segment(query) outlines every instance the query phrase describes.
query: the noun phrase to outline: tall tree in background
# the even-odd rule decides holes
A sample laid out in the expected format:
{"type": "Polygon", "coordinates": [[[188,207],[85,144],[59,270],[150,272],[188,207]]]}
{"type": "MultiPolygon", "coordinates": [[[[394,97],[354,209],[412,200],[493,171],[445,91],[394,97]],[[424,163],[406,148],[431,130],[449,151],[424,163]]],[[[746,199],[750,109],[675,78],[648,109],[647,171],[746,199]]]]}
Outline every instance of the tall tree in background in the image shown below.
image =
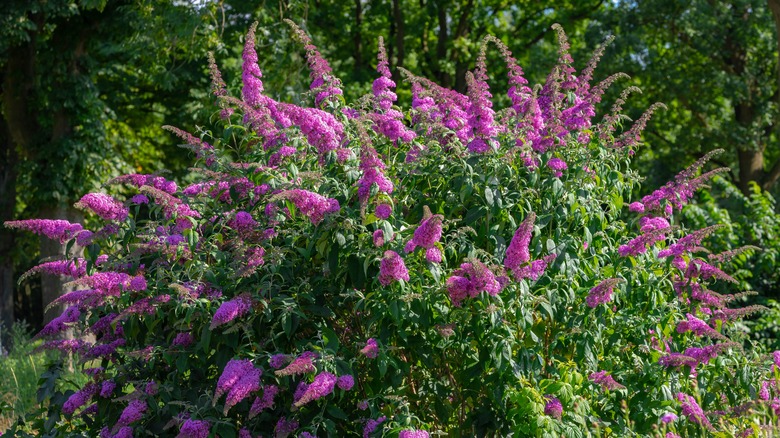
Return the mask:
{"type": "MultiPolygon", "coordinates": [[[[193,31],[200,28],[201,18],[188,4],[177,5],[173,2],[121,1],[17,1],[3,2],[0,12],[0,73],[2,113],[0,124],[0,221],[10,220],[20,216],[78,220],[81,216],[72,206],[81,194],[98,188],[96,184],[117,173],[157,169],[166,156],[157,148],[167,142],[150,138],[149,127],[173,122],[169,116],[186,105],[190,88],[202,88],[206,83],[201,60],[193,61],[192,41],[202,41],[193,31]],[[170,107],[155,106],[161,97],[170,107]]],[[[65,251],[62,245],[44,238],[36,245],[21,239],[10,230],[1,228],[0,236],[0,317],[7,328],[13,320],[15,268],[31,258],[61,257],[65,251]]],[[[61,292],[62,283],[58,277],[46,276],[42,279],[41,295],[44,306],[61,292]]]]}
{"type": "Polygon", "coordinates": [[[644,135],[653,148],[642,152],[647,164],[655,167],[659,179],[663,181],[682,159],[689,160],[715,148],[723,148],[729,153],[720,159],[732,168],[732,179],[744,193],[749,193],[752,182],[765,190],[774,189],[780,175],[780,149],[778,145],[778,102],[780,98],[778,83],[778,22],[780,3],[776,0],[735,0],[729,1],[697,0],[686,2],[662,0],[629,1],[622,0],[608,4],[593,20],[591,30],[594,41],[607,33],[618,35],[611,52],[607,53],[608,62],[621,64],[614,67],[630,74],[645,93],[643,97],[633,98],[635,113],[655,101],[665,102],[670,109],[657,117],[644,135]]]}

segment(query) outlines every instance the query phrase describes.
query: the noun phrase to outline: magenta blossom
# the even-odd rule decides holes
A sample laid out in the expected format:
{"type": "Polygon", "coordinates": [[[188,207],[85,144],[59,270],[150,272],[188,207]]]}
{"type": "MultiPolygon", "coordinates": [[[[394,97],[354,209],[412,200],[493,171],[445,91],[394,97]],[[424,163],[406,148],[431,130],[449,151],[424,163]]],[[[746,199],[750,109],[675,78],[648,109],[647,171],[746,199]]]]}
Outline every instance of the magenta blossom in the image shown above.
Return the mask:
{"type": "Polygon", "coordinates": [[[317,353],[305,351],[288,365],[285,368],[275,371],[276,376],[287,376],[300,374],[314,372],[315,368],[312,362],[314,359],[318,357],[317,353]]]}
{"type": "Polygon", "coordinates": [[[378,205],[377,204],[375,211],[375,215],[380,219],[387,219],[392,213],[392,207],[388,204],[383,203],[378,205]]]}
{"type": "Polygon", "coordinates": [[[260,378],[262,374],[262,370],[255,367],[253,363],[249,360],[238,360],[232,359],[225,367],[218,381],[214,396],[214,403],[222,394],[227,393],[224,410],[225,415],[230,408],[243,400],[251,393],[260,390],[260,378]]]}
{"type": "Polygon", "coordinates": [[[366,346],[359,352],[364,355],[368,358],[372,359],[377,357],[379,351],[377,341],[373,338],[367,339],[366,346]]]}
{"type": "Polygon", "coordinates": [[[607,303],[611,300],[613,291],[615,286],[623,280],[616,278],[609,278],[604,280],[590,290],[588,297],[586,298],[586,302],[589,307],[594,308],[601,304],[607,303]]]}
{"type": "Polygon", "coordinates": [[[679,392],[676,397],[680,401],[683,415],[685,415],[690,422],[700,425],[708,429],[712,429],[712,426],[701,407],[698,404],[695,398],[682,392],[679,392]]]}
{"type": "Polygon", "coordinates": [[[8,228],[26,230],[49,238],[64,243],[77,235],[77,233],[83,230],[82,225],[77,223],[71,223],[65,220],[31,219],[30,220],[8,221],[3,224],[8,228]]]}
{"type": "Polygon", "coordinates": [[[247,314],[251,308],[251,299],[247,296],[242,295],[225,302],[218,308],[213,317],[210,326],[211,329],[227,323],[247,314]]]}
{"type": "Polygon", "coordinates": [[[558,419],[561,419],[563,411],[563,407],[559,399],[553,396],[546,396],[547,402],[545,405],[544,410],[544,414],[558,419]]]}
{"type": "Polygon", "coordinates": [[[347,391],[351,390],[353,387],[355,382],[354,381],[354,377],[350,375],[343,375],[345,376],[340,376],[337,381],[337,386],[341,389],[347,391]]]}
{"type": "Polygon", "coordinates": [[[429,438],[430,435],[427,431],[414,429],[404,429],[399,434],[399,438],[429,438]]]}
{"type": "Polygon", "coordinates": [[[555,177],[562,177],[562,171],[568,168],[566,162],[559,158],[555,157],[548,160],[547,166],[552,170],[555,177]]]}
{"type": "Polygon", "coordinates": [[[298,407],[310,402],[326,396],[332,393],[338,380],[336,376],[328,372],[322,372],[315,377],[313,382],[307,386],[304,392],[294,401],[293,406],[298,407]]]}
{"type": "Polygon", "coordinates": [[[176,438],[208,438],[211,426],[209,422],[205,420],[199,420],[187,419],[182,425],[176,438]]]}
{"type": "Polygon", "coordinates": [[[91,210],[100,217],[106,220],[124,221],[128,216],[129,210],[124,205],[107,194],[99,193],[90,193],[83,196],[74,206],[80,209],[91,210]]]}
{"type": "Polygon", "coordinates": [[[470,263],[465,263],[461,264],[460,268],[455,270],[452,276],[446,280],[447,289],[453,305],[459,307],[464,299],[477,297],[481,292],[486,292],[493,297],[502,291],[502,287],[495,275],[487,266],[475,260],[470,263]]]}
{"type": "Polygon", "coordinates": [[[407,269],[402,258],[395,252],[389,250],[385,252],[380,264],[379,281],[382,286],[387,286],[399,280],[409,281],[410,277],[407,269]]]}

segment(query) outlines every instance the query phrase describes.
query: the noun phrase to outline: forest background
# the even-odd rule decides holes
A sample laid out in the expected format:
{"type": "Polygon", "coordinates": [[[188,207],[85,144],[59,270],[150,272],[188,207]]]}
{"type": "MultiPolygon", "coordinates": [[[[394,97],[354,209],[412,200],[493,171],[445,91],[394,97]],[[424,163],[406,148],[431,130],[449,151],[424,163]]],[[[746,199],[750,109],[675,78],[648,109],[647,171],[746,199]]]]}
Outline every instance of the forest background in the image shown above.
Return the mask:
{"type": "MultiPolygon", "coordinates": [[[[713,163],[732,168],[724,178],[717,179],[684,214],[697,226],[726,223],[714,239],[712,251],[747,244],[763,248],[757,255],[738,259],[736,278],[760,295],[751,299],[773,309],[750,327],[755,337],[776,348],[779,319],[780,277],[775,263],[780,251],[780,221],[774,200],[780,188],[780,67],[778,63],[780,0],[694,1],[654,0],[579,0],[548,2],[529,0],[351,0],[118,1],[12,0],[0,4],[0,222],[35,217],[83,220],[73,205],[81,194],[98,190],[102,182],[118,174],[166,172],[175,179],[187,182],[188,153],[177,147],[177,139],[160,128],[167,123],[197,134],[206,128],[195,123],[219,116],[210,88],[206,52],[214,52],[225,72],[239,71],[243,38],[251,22],[258,21],[258,50],[261,69],[283,73],[263,78],[268,95],[279,101],[298,102],[309,84],[305,61],[281,19],[289,18],[305,27],[345,85],[344,91],[350,101],[370,91],[374,75],[378,37],[385,37],[393,75],[402,67],[464,93],[466,71],[473,69],[482,36],[492,33],[514,52],[532,84],[542,82],[557,56],[553,23],[560,23],[569,35],[576,67],[583,67],[593,49],[609,35],[616,35],[595,78],[617,71],[630,75],[614,93],[632,84],[642,89],[630,97],[625,112],[635,120],[652,102],[664,102],[669,109],[657,114],[643,134],[644,145],[634,159],[644,180],[643,194],[660,186],[685,165],[718,147],[726,150],[713,163]]],[[[44,314],[45,305],[62,292],[60,279],[50,276],[19,281],[20,275],[43,259],[63,252],[59,244],[0,227],[0,320],[5,328],[22,319],[36,329],[59,313],[56,308],[44,314]]],[[[495,79],[505,75],[504,61],[491,54],[488,70],[495,79]]],[[[403,106],[411,100],[408,83],[397,90],[403,106]]],[[[507,97],[499,80],[492,91],[498,104],[507,97]]],[[[231,89],[237,90],[241,77],[225,77],[231,89]]]]}

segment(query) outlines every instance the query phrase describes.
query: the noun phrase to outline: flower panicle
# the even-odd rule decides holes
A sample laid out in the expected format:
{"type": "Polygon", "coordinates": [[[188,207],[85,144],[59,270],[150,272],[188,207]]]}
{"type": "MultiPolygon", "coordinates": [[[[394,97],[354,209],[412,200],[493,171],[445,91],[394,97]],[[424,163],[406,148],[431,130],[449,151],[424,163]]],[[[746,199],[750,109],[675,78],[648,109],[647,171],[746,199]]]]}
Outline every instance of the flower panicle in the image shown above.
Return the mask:
{"type": "Polygon", "coordinates": [[[22,230],[28,231],[38,235],[44,236],[63,243],[73,238],[83,230],[83,225],[76,223],[71,223],[66,220],[34,219],[27,220],[7,221],[4,224],[6,228],[22,230]]]}
{"type": "Polygon", "coordinates": [[[242,95],[244,100],[249,106],[254,107],[261,105],[263,101],[262,96],[263,88],[263,84],[261,80],[262,74],[258,65],[258,56],[255,48],[256,42],[256,30],[259,22],[254,22],[251,26],[245,38],[245,43],[242,55],[243,62],[242,67],[242,80],[243,84],[242,95]]]}
{"type": "Polygon", "coordinates": [[[334,102],[336,96],[344,94],[341,88],[341,81],[332,74],[332,69],[313,43],[310,37],[297,25],[292,21],[288,19],[283,20],[292,28],[294,38],[298,40],[304,47],[312,81],[310,88],[316,91],[315,101],[315,105],[319,106],[324,102],[334,102]]]}
{"type": "Polygon", "coordinates": [[[614,41],[615,37],[614,35],[609,35],[597,48],[593,53],[586,66],[581,72],[578,79],[579,93],[581,96],[585,94],[590,86],[590,81],[592,80],[593,74],[607,47],[614,41]]]}

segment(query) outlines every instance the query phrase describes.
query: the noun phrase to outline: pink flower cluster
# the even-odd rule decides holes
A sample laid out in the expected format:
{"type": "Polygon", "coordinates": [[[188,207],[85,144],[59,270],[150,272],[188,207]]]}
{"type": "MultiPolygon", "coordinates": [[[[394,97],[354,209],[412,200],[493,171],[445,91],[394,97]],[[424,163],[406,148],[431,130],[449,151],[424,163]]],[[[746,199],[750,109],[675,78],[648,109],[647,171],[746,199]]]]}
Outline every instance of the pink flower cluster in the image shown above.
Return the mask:
{"type": "Polygon", "coordinates": [[[515,232],[506,251],[506,256],[504,260],[504,267],[511,272],[517,281],[527,278],[534,280],[538,279],[544,272],[548,264],[553,261],[557,255],[551,254],[541,259],[531,261],[529,246],[534,228],[534,224],[536,217],[535,213],[530,212],[515,232]]]}
{"type": "Polygon", "coordinates": [[[409,281],[409,273],[400,255],[393,251],[389,250],[385,252],[380,264],[380,269],[378,278],[381,285],[386,287],[395,282],[400,280],[409,281]]]}
{"type": "Polygon", "coordinates": [[[164,177],[154,175],[140,174],[128,174],[111,179],[108,184],[128,184],[139,188],[144,185],[152,187],[170,194],[175,194],[178,188],[177,184],[173,181],[166,180],[164,177]]]}
{"type": "Polygon", "coordinates": [[[183,422],[176,438],[208,438],[211,426],[209,422],[205,420],[194,420],[189,418],[183,422]]]}
{"type": "Polygon", "coordinates": [[[324,218],[326,214],[337,213],[340,209],[339,203],[336,199],[326,198],[316,193],[300,189],[293,189],[282,193],[283,197],[292,201],[301,213],[310,219],[311,222],[315,225],[319,224],[324,218]]]}
{"type": "Polygon", "coordinates": [[[263,393],[262,397],[256,397],[251,407],[250,406],[249,417],[250,419],[257,415],[264,410],[272,408],[274,405],[274,400],[276,396],[279,391],[279,387],[275,385],[268,385],[263,388],[263,393]]]}
{"type": "Polygon", "coordinates": [[[306,385],[305,383],[301,382],[304,385],[300,394],[295,397],[293,405],[294,407],[298,408],[310,402],[326,396],[332,393],[334,389],[338,379],[334,374],[327,372],[322,372],[316,376],[311,384],[306,385]]]}
{"type": "Polygon", "coordinates": [[[661,211],[663,206],[663,211],[668,215],[672,213],[674,209],[681,210],[684,205],[688,202],[698,188],[714,175],[727,171],[728,169],[722,168],[707,172],[697,177],[695,175],[701,167],[714,156],[722,152],[722,150],[715,150],[706,154],[690,166],[675,176],[675,179],[652,193],[642,198],[641,203],[632,203],[630,207],[632,211],[650,211],[652,210],[661,211]]]}
{"type": "Polygon", "coordinates": [[[379,351],[377,342],[374,338],[370,338],[366,341],[366,345],[359,352],[368,358],[373,359],[377,357],[379,351]]]}
{"type": "Polygon", "coordinates": [[[685,393],[679,392],[676,397],[680,401],[683,415],[685,415],[690,422],[706,427],[708,429],[712,429],[712,426],[705,414],[695,399],[695,398],[685,393]]]}
{"type": "Polygon", "coordinates": [[[88,209],[92,211],[100,217],[106,220],[119,221],[124,221],[128,216],[129,212],[128,208],[107,194],[99,193],[90,193],[83,196],[74,206],[80,209],[88,209]]]}
{"type": "Polygon", "coordinates": [[[363,434],[363,438],[369,438],[378,427],[382,423],[386,420],[386,416],[381,416],[376,419],[369,419],[364,427],[363,434]]]}
{"type": "Polygon", "coordinates": [[[373,129],[395,143],[399,139],[405,142],[409,142],[416,137],[416,133],[406,127],[403,123],[403,114],[399,111],[392,108],[392,104],[396,101],[397,97],[392,90],[396,85],[392,79],[387,56],[382,39],[380,36],[379,42],[378,59],[379,61],[377,69],[381,76],[373,82],[372,90],[375,98],[374,100],[376,112],[372,113],[371,117],[374,122],[373,129]]]}
{"type": "Polygon", "coordinates": [[[258,224],[254,219],[251,214],[243,211],[238,211],[232,219],[228,221],[228,226],[229,226],[237,231],[241,234],[246,235],[254,231],[258,224]]]}
{"type": "Polygon", "coordinates": [[[721,226],[718,225],[715,225],[697,230],[681,238],[677,242],[658,252],[658,258],[663,258],[671,256],[679,256],[686,252],[693,252],[699,249],[702,240],[711,234],[721,226]]]}
{"type": "Polygon", "coordinates": [[[219,399],[221,395],[227,393],[224,410],[225,415],[230,408],[249,396],[250,393],[260,390],[260,378],[262,374],[262,370],[255,367],[251,361],[246,359],[242,360],[231,359],[225,367],[218,381],[214,396],[214,403],[219,399]]]}
{"type": "Polygon", "coordinates": [[[563,160],[557,157],[553,157],[547,162],[547,166],[553,171],[553,176],[560,178],[562,175],[562,171],[568,169],[567,163],[563,160]]]}
{"type": "Polygon", "coordinates": [[[678,333],[684,333],[689,331],[698,336],[704,336],[716,339],[726,339],[724,335],[723,335],[703,321],[688,312],[687,316],[687,320],[679,322],[676,329],[678,333]]]}
{"type": "Polygon", "coordinates": [[[632,239],[628,243],[621,245],[618,249],[618,254],[622,257],[626,257],[630,255],[637,255],[647,252],[648,245],[652,245],[657,242],[665,240],[667,233],[671,231],[671,227],[668,221],[661,217],[654,217],[646,216],[639,219],[639,223],[642,234],[632,239]]]}
{"type": "Polygon", "coordinates": [[[4,224],[7,228],[25,230],[38,234],[63,243],[75,237],[83,228],[81,224],[75,223],[71,223],[65,220],[33,219],[27,219],[29,220],[7,221],[4,224]]]}
{"type": "Polygon", "coordinates": [[[358,181],[358,195],[361,202],[366,202],[370,196],[372,185],[377,184],[378,192],[389,194],[393,192],[394,186],[392,182],[384,173],[385,165],[378,156],[374,148],[369,145],[364,145],[361,149],[360,165],[359,166],[363,173],[358,181]]]}
{"type": "Polygon", "coordinates": [[[251,308],[252,303],[250,298],[245,295],[241,295],[233,299],[226,301],[218,308],[213,317],[210,325],[210,329],[226,324],[234,320],[247,314],[251,308]]]}
{"type": "Polygon", "coordinates": [[[591,381],[601,386],[605,389],[609,390],[613,390],[625,388],[626,387],[618,383],[605,371],[598,371],[600,372],[591,373],[588,378],[591,381]]]}
{"type": "Polygon", "coordinates": [[[76,279],[86,275],[86,266],[87,262],[82,258],[78,258],[73,260],[59,260],[43,263],[32,268],[22,275],[20,280],[36,273],[42,273],[51,275],[68,276],[76,279]]]}
{"type": "Polygon", "coordinates": [[[99,386],[92,382],[89,382],[82,388],[71,395],[63,405],[62,412],[67,415],[71,415],[79,408],[88,402],[99,392],[99,386]]]}
{"type": "Polygon", "coordinates": [[[141,419],[148,408],[147,402],[137,399],[131,401],[123,411],[118,420],[115,427],[120,427],[127,426],[141,419]]]}
{"type": "Polygon", "coordinates": [[[327,62],[313,44],[308,35],[290,20],[285,20],[286,23],[292,27],[294,36],[304,47],[312,81],[310,88],[316,91],[315,104],[317,106],[324,102],[335,102],[335,96],[342,95],[341,84],[340,80],[332,75],[332,70],[327,62]]]}
{"type": "Polygon", "coordinates": [[[399,432],[399,438],[429,438],[430,435],[427,431],[414,429],[406,429],[399,432]]]}
{"type": "Polygon", "coordinates": [[[467,146],[470,152],[481,154],[498,149],[498,143],[494,138],[501,132],[494,120],[495,113],[492,107],[491,95],[487,82],[488,77],[486,71],[486,44],[483,43],[477,60],[475,72],[467,72],[466,79],[468,90],[469,103],[467,107],[468,123],[472,137],[467,146]]]}
{"type": "Polygon", "coordinates": [[[443,215],[432,215],[427,206],[424,206],[425,213],[420,224],[415,230],[412,238],[405,246],[404,251],[408,253],[414,251],[415,248],[420,247],[426,249],[426,258],[429,262],[436,263],[440,263],[442,259],[441,250],[435,245],[441,239],[442,233],[442,229],[443,215]]]}
{"type": "Polygon", "coordinates": [[[263,84],[261,80],[262,73],[258,65],[258,57],[255,48],[256,41],[255,38],[257,23],[251,24],[251,26],[245,38],[245,43],[242,55],[243,60],[242,69],[242,77],[243,87],[242,92],[243,98],[247,105],[254,107],[261,105],[262,101],[263,84]]]}
{"type": "Polygon", "coordinates": [[[601,304],[607,303],[611,300],[613,291],[615,286],[623,280],[616,278],[609,278],[604,280],[590,290],[588,297],[586,298],[586,302],[589,307],[594,308],[601,304]]]}
{"type": "Polygon", "coordinates": [[[289,364],[285,368],[275,371],[276,376],[288,376],[306,373],[314,372],[315,368],[312,360],[317,358],[319,354],[309,351],[305,351],[289,364]]]}
{"type": "Polygon", "coordinates": [[[563,408],[562,404],[558,398],[553,396],[546,396],[547,400],[544,409],[544,414],[558,419],[562,419],[563,408]]]}
{"type": "Polygon", "coordinates": [[[477,297],[481,292],[486,292],[493,297],[502,291],[502,287],[495,275],[487,266],[478,261],[474,261],[461,264],[460,268],[455,270],[452,275],[446,280],[446,284],[449,295],[453,305],[459,307],[464,299],[477,297]]]}
{"type": "Polygon", "coordinates": [[[37,337],[50,336],[64,331],[72,324],[78,321],[81,314],[78,306],[70,306],[61,315],[55,318],[46,325],[36,336],[37,337]]]}

